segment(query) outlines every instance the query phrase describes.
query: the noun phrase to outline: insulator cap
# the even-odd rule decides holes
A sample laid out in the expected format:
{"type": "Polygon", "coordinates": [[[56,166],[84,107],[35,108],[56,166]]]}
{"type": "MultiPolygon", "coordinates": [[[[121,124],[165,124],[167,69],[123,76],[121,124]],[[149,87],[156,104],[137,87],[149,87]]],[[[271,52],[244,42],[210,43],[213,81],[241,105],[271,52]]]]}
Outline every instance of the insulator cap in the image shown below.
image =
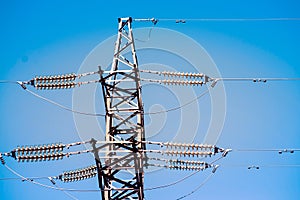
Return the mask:
{"type": "Polygon", "coordinates": [[[49,90],[58,89],[68,89],[73,88],[77,85],[76,84],[75,82],[58,82],[54,83],[35,83],[34,87],[39,90],[45,89],[49,90]]]}
{"type": "Polygon", "coordinates": [[[1,153],[0,154],[0,158],[1,164],[5,165],[5,161],[1,153]]]}
{"type": "Polygon", "coordinates": [[[209,167],[209,165],[201,166],[193,166],[179,165],[180,166],[176,165],[170,165],[166,167],[170,169],[183,170],[190,170],[188,171],[192,170],[196,171],[200,171],[204,170],[209,167]]]}
{"type": "Polygon", "coordinates": [[[171,80],[165,79],[167,80],[161,80],[160,82],[167,85],[181,85],[185,86],[189,85],[194,86],[199,86],[199,85],[201,86],[206,83],[202,81],[196,81],[180,80],[171,80]]]}
{"type": "Polygon", "coordinates": [[[189,144],[173,143],[165,143],[166,148],[172,148],[177,149],[177,148],[181,149],[196,150],[201,149],[201,150],[205,149],[203,150],[208,150],[215,151],[216,146],[215,145],[205,144],[189,144]]]}
{"type": "Polygon", "coordinates": [[[59,177],[60,180],[64,182],[71,182],[83,180],[95,177],[97,174],[97,167],[94,165],[90,166],[87,166],[89,167],[73,170],[63,172],[59,177]]]}
{"type": "Polygon", "coordinates": [[[173,164],[182,164],[197,165],[204,165],[207,163],[203,161],[191,160],[183,160],[173,159],[168,161],[170,162],[168,163],[173,164]]]}
{"type": "Polygon", "coordinates": [[[181,156],[187,157],[185,156],[191,157],[189,156],[195,157],[193,156],[200,157],[198,156],[202,157],[206,157],[208,156],[210,157],[215,154],[214,152],[210,151],[166,151],[164,152],[166,155],[175,156],[173,155],[178,156],[178,155],[181,156]]]}
{"type": "Polygon", "coordinates": [[[28,161],[26,162],[32,161],[30,162],[36,161],[34,162],[41,161],[46,161],[55,160],[64,159],[62,158],[66,155],[62,153],[52,153],[50,154],[45,154],[29,155],[17,155],[16,157],[17,161],[21,162],[28,161]]]}
{"type": "Polygon", "coordinates": [[[64,144],[58,143],[54,143],[52,144],[39,145],[31,146],[24,146],[18,147],[13,151],[15,151],[17,155],[28,155],[48,153],[58,153],[62,152],[65,146],[64,144]]]}
{"type": "Polygon", "coordinates": [[[201,80],[204,76],[204,74],[202,73],[192,73],[176,72],[164,71],[159,73],[162,74],[164,76],[171,77],[175,77],[190,78],[201,78],[201,80]]]}
{"type": "Polygon", "coordinates": [[[36,84],[41,83],[48,83],[63,82],[74,81],[76,79],[77,75],[75,73],[71,73],[71,74],[58,75],[44,76],[36,76],[34,79],[34,81],[36,84]]]}

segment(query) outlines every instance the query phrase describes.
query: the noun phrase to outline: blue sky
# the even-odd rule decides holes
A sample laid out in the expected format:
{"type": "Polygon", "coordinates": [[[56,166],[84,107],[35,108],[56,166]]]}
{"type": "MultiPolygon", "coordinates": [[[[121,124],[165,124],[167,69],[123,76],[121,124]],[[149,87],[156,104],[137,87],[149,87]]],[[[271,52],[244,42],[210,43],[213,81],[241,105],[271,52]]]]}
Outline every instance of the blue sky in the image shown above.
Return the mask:
{"type": "MultiPolygon", "coordinates": [[[[0,2],[0,80],[27,80],[37,75],[77,72],[84,59],[98,44],[117,33],[117,17],[130,16],[137,18],[232,18],[299,17],[299,3],[295,1],[252,1],[248,3],[240,1],[177,1],[166,2],[154,1],[43,1],[21,1],[0,2]]],[[[161,21],[155,26],[171,29],[187,35],[200,44],[210,55],[223,77],[300,77],[299,46],[300,21],[220,22],[195,22],[189,21],[185,24],[161,21]]],[[[240,83],[225,83],[226,97],[226,117],[224,127],[217,144],[222,147],[235,149],[250,148],[299,148],[300,138],[299,113],[300,83],[296,82],[270,82],[266,84],[240,83]]],[[[214,199],[298,199],[300,183],[300,168],[278,166],[299,164],[299,152],[280,155],[276,152],[232,152],[222,161],[216,174],[196,193],[186,198],[191,199],[207,198],[214,199]],[[260,170],[248,170],[247,165],[261,165],[260,170]]],[[[72,113],[66,112],[30,95],[15,85],[2,85],[0,87],[0,107],[2,115],[0,122],[0,152],[6,152],[22,144],[40,144],[60,141],[66,143],[80,140],[77,132],[72,113]]],[[[7,158],[7,164],[20,173],[26,176],[54,176],[65,170],[83,167],[94,163],[92,156],[80,156],[58,162],[40,163],[19,163],[7,158]]],[[[42,188],[23,181],[0,181],[0,193],[2,199],[71,199],[63,192],[42,188]]],[[[211,172],[198,173],[198,174],[183,182],[164,189],[145,192],[147,199],[176,199],[197,187],[211,172]]],[[[179,179],[189,173],[162,170],[157,172],[146,174],[145,181],[146,187],[169,183],[179,179]]],[[[72,107],[72,91],[46,91],[38,93],[55,100],[68,107],[72,107]]],[[[97,189],[96,178],[81,183],[69,184],[57,183],[62,187],[84,189],[97,189]]],[[[174,121],[179,120],[180,111],[167,114],[167,122],[162,132],[171,132],[174,128],[174,121]]],[[[210,114],[206,106],[211,104],[208,97],[198,102],[202,111],[201,118],[207,125],[210,114]]],[[[146,110],[160,101],[150,96],[151,88],[146,88],[144,101],[146,110]]],[[[93,199],[100,198],[99,193],[72,193],[79,199],[93,199]]],[[[0,165],[0,178],[14,176],[0,165]]],[[[172,100],[168,105],[165,97],[161,104],[166,107],[175,106],[177,102],[172,100]]],[[[162,56],[160,63],[177,64],[169,58],[162,56]]],[[[134,27],[139,28],[152,25],[135,23],[134,27]]],[[[162,133],[156,138],[162,140],[170,138],[162,133]]],[[[184,67],[178,66],[177,71],[187,71],[184,67]]],[[[196,142],[201,142],[202,138],[196,136],[196,142]]],[[[48,180],[42,180],[43,183],[49,184],[48,180]]],[[[140,52],[141,57],[148,52],[140,52]]],[[[103,119],[99,118],[99,123],[103,124],[103,119]]],[[[200,126],[199,133],[203,130],[200,126]]]]}

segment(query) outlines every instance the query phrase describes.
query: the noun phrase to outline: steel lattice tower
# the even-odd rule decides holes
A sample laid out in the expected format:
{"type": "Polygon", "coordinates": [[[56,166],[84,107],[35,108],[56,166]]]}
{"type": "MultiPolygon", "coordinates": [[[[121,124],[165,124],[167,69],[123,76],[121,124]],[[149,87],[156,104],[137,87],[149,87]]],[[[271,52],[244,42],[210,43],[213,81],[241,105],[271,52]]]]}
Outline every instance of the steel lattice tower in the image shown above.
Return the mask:
{"type": "Polygon", "coordinates": [[[119,18],[118,32],[115,47],[113,60],[110,73],[104,77],[100,72],[106,113],[106,158],[104,164],[99,161],[96,155],[96,161],[99,169],[99,185],[102,191],[102,200],[123,199],[137,199],[144,200],[143,183],[144,175],[143,168],[146,161],[145,148],[144,118],[143,113],[143,106],[141,96],[141,89],[140,78],[134,40],[132,30],[132,18],[119,18]]]}

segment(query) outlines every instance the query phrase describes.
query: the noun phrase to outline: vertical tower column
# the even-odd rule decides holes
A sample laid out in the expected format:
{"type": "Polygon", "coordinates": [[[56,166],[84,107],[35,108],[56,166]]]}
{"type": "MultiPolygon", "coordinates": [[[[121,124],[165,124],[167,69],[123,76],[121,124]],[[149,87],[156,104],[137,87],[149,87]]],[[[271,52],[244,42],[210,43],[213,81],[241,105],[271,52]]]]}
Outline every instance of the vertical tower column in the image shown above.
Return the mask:
{"type": "Polygon", "coordinates": [[[132,30],[132,18],[128,18],[119,18],[119,22],[117,39],[115,45],[114,55],[110,73],[104,77],[101,72],[101,81],[106,111],[106,150],[104,163],[100,170],[101,178],[100,188],[102,188],[102,200],[123,199],[135,199],[144,200],[143,184],[144,174],[143,168],[146,161],[145,148],[144,118],[143,113],[143,106],[141,96],[141,89],[140,78],[134,40],[132,30]]]}

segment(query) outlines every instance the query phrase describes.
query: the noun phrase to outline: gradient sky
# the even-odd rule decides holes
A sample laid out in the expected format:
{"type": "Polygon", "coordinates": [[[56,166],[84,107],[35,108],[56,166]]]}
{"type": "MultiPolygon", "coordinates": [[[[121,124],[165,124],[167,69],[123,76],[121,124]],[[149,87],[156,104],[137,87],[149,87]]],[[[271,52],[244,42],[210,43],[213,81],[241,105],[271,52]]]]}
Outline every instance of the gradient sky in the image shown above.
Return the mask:
{"type": "MultiPolygon", "coordinates": [[[[37,75],[43,75],[76,72],[85,58],[94,47],[112,35],[117,34],[117,17],[130,16],[137,18],[248,18],[299,17],[300,4],[296,0],[280,1],[252,1],[248,3],[240,1],[182,1],[176,0],[168,2],[160,1],[65,1],[13,1],[5,2],[1,0],[0,5],[0,80],[28,80],[37,75]]],[[[195,22],[189,21],[185,24],[161,21],[155,26],[170,29],[183,33],[197,41],[209,54],[216,64],[223,77],[300,77],[300,61],[299,57],[300,39],[300,21],[220,22],[195,22]]],[[[300,82],[269,82],[265,84],[254,84],[250,82],[225,84],[227,100],[225,124],[217,145],[226,148],[238,149],[255,148],[300,148],[299,126],[300,108],[300,82]]],[[[269,200],[300,199],[300,167],[285,167],[281,165],[299,165],[300,153],[280,155],[276,152],[233,152],[220,162],[220,167],[214,176],[196,193],[185,199],[260,199],[269,200]],[[248,164],[261,166],[259,170],[247,170],[248,164]]],[[[24,91],[18,85],[0,84],[0,108],[2,116],[0,122],[0,152],[7,152],[21,144],[41,144],[55,142],[71,142],[80,141],[73,118],[72,113],[67,112],[34,97],[24,91]]],[[[56,162],[42,163],[19,163],[6,157],[7,164],[18,172],[25,176],[54,176],[65,170],[78,168],[93,164],[93,156],[80,156],[56,162]]],[[[14,180],[5,181],[0,180],[0,199],[71,199],[65,193],[44,188],[20,181],[14,180]]],[[[147,199],[176,199],[197,187],[211,172],[207,171],[196,175],[183,182],[167,188],[145,192],[147,199]]],[[[145,188],[169,183],[177,180],[190,173],[163,170],[145,175],[145,188]]],[[[72,91],[46,91],[38,93],[72,108],[72,91]]],[[[57,184],[62,187],[82,189],[97,189],[96,178],[78,183],[64,184],[58,181],[57,184]]],[[[168,113],[166,125],[162,130],[169,133],[181,112],[168,113]]],[[[72,193],[77,199],[100,199],[99,193],[72,193]]],[[[209,102],[207,97],[198,103],[203,110],[202,118],[211,116],[205,109],[209,102]]],[[[144,99],[146,110],[159,101],[150,97],[149,92],[144,99]]],[[[5,167],[0,166],[0,178],[15,177],[5,167]]],[[[150,26],[150,24],[134,24],[134,27],[150,26]]],[[[162,133],[158,138],[163,140],[169,138],[162,133]]],[[[165,58],[161,63],[169,62],[172,66],[172,60],[165,58]]],[[[166,108],[173,107],[166,102],[161,102],[166,108]]],[[[201,138],[196,137],[195,142],[201,142],[201,138]]],[[[50,184],[46,179],[41,183],[50,184]]],[[[183,66],[179,71],[186,71],[183,66]]],[[[177,105],[171,100],[171,104],[177,105]]]]}

